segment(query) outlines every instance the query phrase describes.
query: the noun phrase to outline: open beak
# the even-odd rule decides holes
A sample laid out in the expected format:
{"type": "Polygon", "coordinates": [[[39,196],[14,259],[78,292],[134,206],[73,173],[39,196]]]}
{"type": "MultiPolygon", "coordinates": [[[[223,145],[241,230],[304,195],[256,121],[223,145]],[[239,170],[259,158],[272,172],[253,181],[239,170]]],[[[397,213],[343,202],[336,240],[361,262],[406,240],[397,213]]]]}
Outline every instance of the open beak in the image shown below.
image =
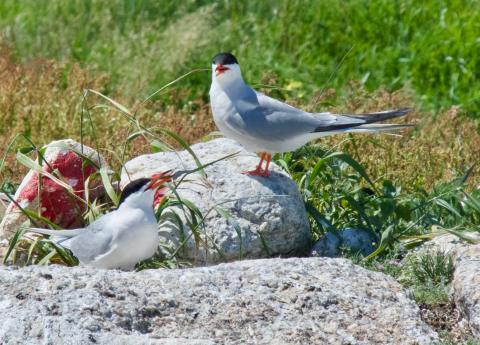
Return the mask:
{"type": "Polygon", "coordinates": [[[171,171],[161,172],[162,173],[153,174],[151,177],[151,181],[147,188],[147,189],[151,189],[155,191],[153,206],[154,207],[160,203],[165,197],[167,190],[168,192],[168,187],[165,186],[165,183],[170,182],[173,177],[171,171]]]}
{"type": "Polygon", "coordinates": [[[223,64],[218,64],[215,69],[216,73],[216,76],[218,76],[225,72],[225,71],[229,70],[229,68],[225,66],[221,65],[223,64]]]}
{"type": "Polygon", "coordinates": [[[157,173],[152,175],[150,179],[151,179],[151,181],[148,186],[147,189],[157,190],[158,189],[164,186],[164,184],[172,180],[172,176],[171,171],[167,171],[165,172],[157,173]]]}

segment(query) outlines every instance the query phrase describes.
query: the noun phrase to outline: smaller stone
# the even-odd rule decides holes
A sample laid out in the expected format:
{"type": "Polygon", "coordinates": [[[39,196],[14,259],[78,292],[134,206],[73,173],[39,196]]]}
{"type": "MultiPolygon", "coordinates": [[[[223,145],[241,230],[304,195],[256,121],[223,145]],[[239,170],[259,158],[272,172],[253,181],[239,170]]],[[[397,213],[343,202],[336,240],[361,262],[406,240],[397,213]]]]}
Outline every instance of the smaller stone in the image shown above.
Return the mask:
{"type": "MultiPolygon", "coordinates": [[[[453,256],[454,258],[458,252],[470,246],[472,244],[455,235],[446,233],[448,234],[437,235],[431,240],[426,242],[421,246],[416,249],[416,253],[429,252],[434,252],[439,251],[453,256]]],[[[463,235],[470,240],[475,243],[479,243],[480,239],[480,234],[476,232],[464,232],[463,235]]]]}
{"type": "Polygon", "coordinates": [[[342,250],[346,250],[352,253],[358,253],[364,256],[367,256],[373,252],[378,245],[378,237],[370,231],[359,228],[348,228],[338,231],[332,231],[328,232],[315,243],[310,253],[310,256],[327,257],[336,257],[341,256],[342,250]]]}

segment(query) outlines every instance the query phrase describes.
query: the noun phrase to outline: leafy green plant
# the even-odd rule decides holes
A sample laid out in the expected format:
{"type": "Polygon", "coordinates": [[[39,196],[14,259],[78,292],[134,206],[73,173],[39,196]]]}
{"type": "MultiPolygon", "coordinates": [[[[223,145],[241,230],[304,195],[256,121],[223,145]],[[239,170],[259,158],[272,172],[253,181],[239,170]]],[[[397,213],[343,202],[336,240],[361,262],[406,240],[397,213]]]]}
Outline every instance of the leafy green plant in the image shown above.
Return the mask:
{"type": "Polygon", "coordinates": [[[452,256],[438,250],[437,251],[425,253],[417,256],[413,259],[412,268],[412,273],[417,282],[424,283],[430,282],[434,284],[448,284],[452,280],[454,269],[452,256]]]}
{"type": "Polygon", "coordinates": [[[426,249],[418,253],[411,252],[404,261],[401,273],[398,278],[401,283],[411,290],[416,301],[420,304],[430,306],[440,305],[444,303],[450,303],[450,299],[449,290],[451,281],[453,278],[454,268],[452,256],[445,252],[438,250],[430,250],[426,249]]]}
{"type": "Polygon", "coordinates": [[[465,183],[471,170],[462,177],[436,186],[430,192],[420,188],[407,192],[390,180],[386,179],[375,181],[368,176],[363,166],[347,154],[340,152],[333,152],[316,145],[307,145],[295,152],[275,156],[276,162],[292,175],[302,193],[311,222],[315,240],[328,230],[352,227],[359,227],[368,229],[378,234],[381,239],[379,248],[367,258],[371,259],[403,240],[410,249],[435,235],[440,229],[461,235],[466,230],[479,231],[480,203],[480,192],[476,190],[468,191],[468,187],[465,183]]]}

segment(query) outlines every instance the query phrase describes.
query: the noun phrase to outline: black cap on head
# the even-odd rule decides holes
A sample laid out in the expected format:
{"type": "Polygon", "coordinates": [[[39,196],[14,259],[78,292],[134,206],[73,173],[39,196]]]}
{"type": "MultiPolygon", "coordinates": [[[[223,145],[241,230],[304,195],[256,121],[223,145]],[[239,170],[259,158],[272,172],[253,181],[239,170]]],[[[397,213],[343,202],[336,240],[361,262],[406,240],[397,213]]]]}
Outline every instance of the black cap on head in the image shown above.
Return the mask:
{"type": "Polygon", "coordinates": [[[147,183],[151,182],[151,178],[141,178],[133,181],[126,185],[124,189],[122,191],[119,202],[119,205],[123,203],[128,196],[141,190],[141,188],[145,186],[147,183]]]}
{"type": "Polygon", "coordinates": [[[228,52],[224,52],[216,55],[214,57],[212,61],[212,64],[218,65],[219,64],[223,65],[238,64],[238,62],[234,55],[228,52]]]}

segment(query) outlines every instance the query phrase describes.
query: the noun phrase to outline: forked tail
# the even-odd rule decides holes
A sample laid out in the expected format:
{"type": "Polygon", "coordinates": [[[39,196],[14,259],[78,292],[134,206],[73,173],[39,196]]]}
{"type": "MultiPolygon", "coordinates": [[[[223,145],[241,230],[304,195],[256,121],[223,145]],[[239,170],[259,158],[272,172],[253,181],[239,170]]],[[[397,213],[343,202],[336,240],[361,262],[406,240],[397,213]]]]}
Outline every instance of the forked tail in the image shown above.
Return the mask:
{"type": "Polygon", "coordinates": [[[315,128],[314,133],[324,133],[322,136],[338,133],[351,132],[377,132],[382,131],[397,130],[411,127],[414,125],[404,124],[375,124],[373,123],[400,117],[405,115],[412,110],[408,108],[403,108],[403,109],[380,111],[382,112],[367,113],[359,115],[347,114],[338,115],[330,114],[337,117],[342,120],[337,123],[332,123],[315,128]]]}

